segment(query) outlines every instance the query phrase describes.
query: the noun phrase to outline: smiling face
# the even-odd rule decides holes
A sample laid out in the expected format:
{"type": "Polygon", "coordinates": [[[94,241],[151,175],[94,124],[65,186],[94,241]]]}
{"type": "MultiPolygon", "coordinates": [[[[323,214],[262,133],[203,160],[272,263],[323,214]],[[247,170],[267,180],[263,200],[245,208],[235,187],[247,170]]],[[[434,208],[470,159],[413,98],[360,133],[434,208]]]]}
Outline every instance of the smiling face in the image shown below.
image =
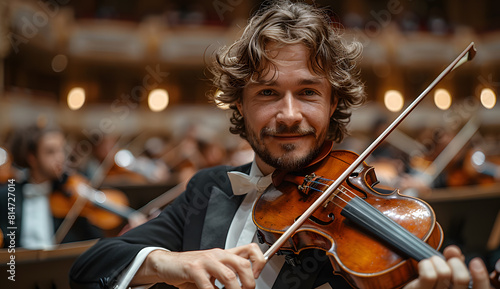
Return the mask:
{"type": "Polygon", "coordinates": [[[276,168],[287,170],[298,170],[314,159],[326,138],[328,130],[330,118],[335,110],[337,102],[332,100],[332,87],[326,78],[312,72],[308,64],[309,58],[309,52],[305,46],[301,44],[288,45],[281,47],[270,44],[269,51],[273,64],[256,82],[249,82],[243,90],[242,101],[236,105],[244,119],[248,141],[256,153],[256,161],[261,171],[265,174],[272,172],[276,168]]]}

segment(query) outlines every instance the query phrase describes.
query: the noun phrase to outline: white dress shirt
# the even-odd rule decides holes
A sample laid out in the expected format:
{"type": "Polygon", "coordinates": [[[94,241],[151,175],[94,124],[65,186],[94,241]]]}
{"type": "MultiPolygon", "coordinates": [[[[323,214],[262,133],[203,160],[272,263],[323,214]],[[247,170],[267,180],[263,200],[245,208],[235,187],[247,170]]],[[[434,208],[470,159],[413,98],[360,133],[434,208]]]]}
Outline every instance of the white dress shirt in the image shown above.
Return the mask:
{"type": "MultiPolygon", "coordinates": [[[[252,210],[255,203],[258,198],[272,182],[271,174],[264,177],[254,161],[251,167],[250,174],[247,176],[240,172],[229,172],[228,175],[235,195],[246,194],[244,199],[237,211],[229,229],[226,241],[225,249],[228,249],[252,243],[258,243],[263,253],[270,247],[265,244],[259,244],[257,241],[256,232],[257,228],[252,219],[252,210]]],[[[256,289],[271,288],[285,260],[284,255],[273,256],[266,264],[256,282],[256,289]]]]}
{"type": "Polygon", "coordinates": [[[51,183],[48,181],[43,183],[35,184],[28,183],[23,186],[23,204],[21,233],[22,237],[20,245],[24,248],[29,249],[47,249],[53,246],[54,242],[53,238],[54,234],[53,219],[50,206],[49,197],[51,190],[51,183]]]}

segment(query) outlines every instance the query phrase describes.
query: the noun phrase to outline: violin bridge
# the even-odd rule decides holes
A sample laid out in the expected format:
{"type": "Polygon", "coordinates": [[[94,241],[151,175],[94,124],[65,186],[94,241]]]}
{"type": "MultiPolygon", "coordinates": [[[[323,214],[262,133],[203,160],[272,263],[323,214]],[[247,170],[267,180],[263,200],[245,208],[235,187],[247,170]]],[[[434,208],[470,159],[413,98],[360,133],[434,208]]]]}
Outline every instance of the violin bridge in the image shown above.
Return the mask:
{"type": "Polygon", "coordinates": [[[332,193],[331,194],[328,198],[323,204],[324,209],[325,208],[332,202],[333,202],[333,199],[341,192],[343,192],[343,189],[336,188],[338,189],[334,190],[336,191],[332,193]]]}

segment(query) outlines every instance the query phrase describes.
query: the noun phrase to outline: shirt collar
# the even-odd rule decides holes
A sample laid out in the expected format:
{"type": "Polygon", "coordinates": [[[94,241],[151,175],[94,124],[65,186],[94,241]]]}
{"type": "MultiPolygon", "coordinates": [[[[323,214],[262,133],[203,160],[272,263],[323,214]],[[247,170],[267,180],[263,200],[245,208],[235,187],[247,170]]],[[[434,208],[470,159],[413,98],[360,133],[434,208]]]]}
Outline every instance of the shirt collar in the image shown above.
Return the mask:
{"type": "Polygon", "coordinates": [[[23,195],[25,198],[44,197],[50,194],[51,192],[51,184],[50,180],[45,182],[41,183],[34,184],[36,183],[26,183],[23,188],[23,195]]]}

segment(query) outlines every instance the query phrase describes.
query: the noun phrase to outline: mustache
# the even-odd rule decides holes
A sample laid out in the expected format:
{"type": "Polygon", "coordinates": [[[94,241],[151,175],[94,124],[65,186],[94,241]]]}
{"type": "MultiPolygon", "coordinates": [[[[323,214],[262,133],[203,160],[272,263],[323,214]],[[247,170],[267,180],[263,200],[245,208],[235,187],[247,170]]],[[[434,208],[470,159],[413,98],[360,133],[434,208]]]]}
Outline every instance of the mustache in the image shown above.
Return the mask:
{"type": "Polygon", "coordinates": [[[275,128],[267,127],[265,127],[260,131],[261,137],[267,136],[271,136],[283,134],[293,134],[302,135],[315,134],[317,130],[312,127],[309,127],[303,128],[298,125],[288,126],[282,124],[275,128]]]}

